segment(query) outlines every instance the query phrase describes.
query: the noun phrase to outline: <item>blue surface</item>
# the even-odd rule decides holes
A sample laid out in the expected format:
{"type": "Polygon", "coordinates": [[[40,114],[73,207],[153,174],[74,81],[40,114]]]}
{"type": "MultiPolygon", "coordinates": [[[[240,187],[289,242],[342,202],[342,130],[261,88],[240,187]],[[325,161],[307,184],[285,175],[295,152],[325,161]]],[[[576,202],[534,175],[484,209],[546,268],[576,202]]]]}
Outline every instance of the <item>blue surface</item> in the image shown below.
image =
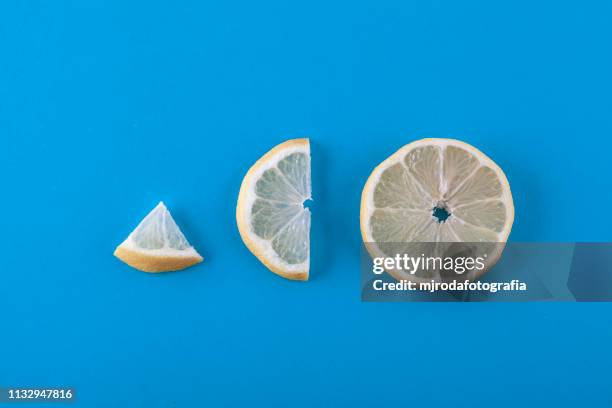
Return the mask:
{"type": "Polygon", "coordinates": [[[76,386],[80,407],[405,406],[494,405],[610,406],[611,304],[364,304],[359,301],[359,203],[361,188],[372,168],[402,145],[420,137],[455,137],[480,147],[506,171],[514,192],[516,215],[512,241],[610,241],[612,100],[611,2],[370,1],[291,2],[5,1],[0,6],[0,177],[2,181],[0,293],[0,386],[76,386]],[[243,246],[234,223],[235,203],[242,175],[261,154],[286,138],[309,136],[313,145],[314,209],[312,279],[307,283],[288,282],[267,271],[243,246]],[[164,200],[193,245],[205,256],[205,263],[183,272],[155,276],[134,271],[111,256],[113,249],[159,200],[164,200]]]}

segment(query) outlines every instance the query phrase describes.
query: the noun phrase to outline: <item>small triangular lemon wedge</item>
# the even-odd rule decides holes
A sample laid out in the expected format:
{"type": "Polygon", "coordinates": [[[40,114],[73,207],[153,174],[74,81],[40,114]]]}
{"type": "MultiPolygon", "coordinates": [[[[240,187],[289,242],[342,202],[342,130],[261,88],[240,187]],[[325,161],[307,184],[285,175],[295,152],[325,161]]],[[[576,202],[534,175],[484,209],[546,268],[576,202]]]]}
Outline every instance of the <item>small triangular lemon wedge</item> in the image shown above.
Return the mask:
{"type": "Polygon", "coordinates": [[[181,270],[201,262],[203,259],[186,239],[163,202],[160,202],[141,222],[125,241],[116,248],[114,255],[127,264],[139,270],[146,272],[164,272],[181,270]]]}

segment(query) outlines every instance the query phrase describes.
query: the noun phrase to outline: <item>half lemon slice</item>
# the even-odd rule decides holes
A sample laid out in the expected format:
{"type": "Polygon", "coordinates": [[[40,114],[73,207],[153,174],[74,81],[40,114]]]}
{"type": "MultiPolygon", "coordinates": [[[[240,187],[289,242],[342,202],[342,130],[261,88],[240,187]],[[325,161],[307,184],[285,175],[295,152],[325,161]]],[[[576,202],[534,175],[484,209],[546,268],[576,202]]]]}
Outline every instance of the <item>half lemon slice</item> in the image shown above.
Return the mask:
{"type": "MultiPolygon", "coordinates": [[[[498,243],[492,246],[481,245],[491,250],[487,255],[486,268],[474,277],[477,277],[488,270],[499,258],[510,233],[514,218],[514,205],[508,180],[499,166],[478,149],[461,141],[449,139],[422,139],[404,146],[374,169],[366,183],[362,193],[360,221],[363,241],[372,256],[385,256],[384,243],[394,243],[396,249],[400,243],[498,243]]],[[[415,278],[406,274],[389,271],[397,279],[415,278]]]]}
{"type": "Polygon", "coordinates": [[[261,157],[248,171],[242,182],[238,198],[236,213],[237,223],[240,234],[246,246],[263,264],[276,274],[292,280],[307,280],[309,275],[310,253],[310,230],[311,214],[308,208],[304,208],[304,201],[311,199],[310,147],[308,139],[293,139],[278,145],[261,157]]]}
{"type": "Polygon", "coordinates": [[[145,272],[163,272],[180,270],[201,262],[203,259],[188,242],[164,204],[160,202],[141,222],[125,241],[116,248],[114,255],[128,265],[145,272]]]}

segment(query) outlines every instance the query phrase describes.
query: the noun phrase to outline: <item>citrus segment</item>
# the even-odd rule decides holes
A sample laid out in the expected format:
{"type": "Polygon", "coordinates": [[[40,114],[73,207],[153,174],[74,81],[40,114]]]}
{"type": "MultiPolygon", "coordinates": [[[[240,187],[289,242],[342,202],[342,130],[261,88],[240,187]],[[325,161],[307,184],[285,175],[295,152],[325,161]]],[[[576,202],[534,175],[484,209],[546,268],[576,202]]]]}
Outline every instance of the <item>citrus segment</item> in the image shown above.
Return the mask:
{"type": "Polygon", "coordinates": [[[201,262],[203,259],[189,243],[175,222],[170,213],[161,201],[141,222],[125,241],[116,248],[114,255],[132,267],[147,272],[163,272],[180,270],[201,262]]]}

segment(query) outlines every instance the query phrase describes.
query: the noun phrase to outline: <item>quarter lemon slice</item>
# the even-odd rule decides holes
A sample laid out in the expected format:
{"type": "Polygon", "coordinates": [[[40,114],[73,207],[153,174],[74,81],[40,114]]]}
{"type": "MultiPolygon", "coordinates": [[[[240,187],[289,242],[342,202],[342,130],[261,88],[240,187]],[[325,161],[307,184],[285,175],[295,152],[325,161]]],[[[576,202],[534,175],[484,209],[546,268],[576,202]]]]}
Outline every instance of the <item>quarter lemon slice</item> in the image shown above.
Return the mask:
{"type": "Polygon", "coordinates": [[[309,139],[293,139],[276,146],[259,159],[248,171],[242,182],[237,203],[236,215],[239,232],[246,246],[261,262],[273,272],[288,279],[297,280],[307,280],[309,275],[310,253],[310,243],[309,239],[311,216],[309,209],[304,207],[304,201],[311,199],[310,148],[309,139]]]}
{"type": "MultiPolygon", "coordinates": [[[[423,242],[442,243],[458,242],[477,243],[497,243],[489,254],[485,269],[476,277],[487,271],[499,258],[510,233],[514,218],[514,204],[508,180],[499,166],[478,149],[461,141],[449,139],[422,139],[404,146],[374,169],[366,183],[362,193],[360,221],[363,241],[372,256],[385,256],[382,243],[419,243],[423,242]]],[[[398,279],[418,279],[396,271],[388,271],[398,279]]]]}
{"type": "Polygon", "coordinates": [[[116,248],[114,255],[128,265],[145,272],[163,272],[180,270],[201,262],[203,259],[188,242],[164,204],[160,202],[141,222],[125,241],[116,248]]]}

